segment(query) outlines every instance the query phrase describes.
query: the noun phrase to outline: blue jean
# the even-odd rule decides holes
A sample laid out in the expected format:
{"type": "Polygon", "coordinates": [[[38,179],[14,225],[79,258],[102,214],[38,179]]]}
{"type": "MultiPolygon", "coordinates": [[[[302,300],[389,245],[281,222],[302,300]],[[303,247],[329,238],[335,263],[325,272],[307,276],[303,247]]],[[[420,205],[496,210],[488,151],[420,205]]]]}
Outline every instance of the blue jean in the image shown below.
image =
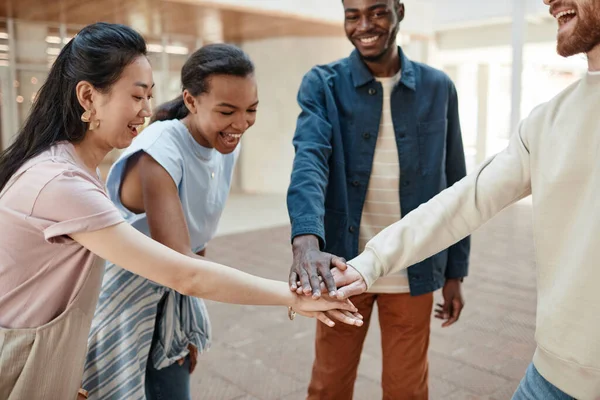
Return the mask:
{"type": "MultiPolygon", "coordinates": [[[[147,362],[145,380],[145,391],[147,400],[191,400],[190,383],[190,358],[188,354],[185,359],[183,364],[175,363],[167,367],[157,370],[153,364],[151,355],[155,344],[158,340],[158,328],[155,326],[152,343],[147,362]]],[[[157,308],[157,322],[162,314],[163,303],[162,299],[157,308]]]]}
{"type": "Polygon", "coordinates": [[[179,363],[175,363],[165,368],[158,370],[153,367],[150,358],[148,361],[145,380],[145,391],[147,400],[191,400],[190,385],[190,359],[188,355],[183,363],[180,367],[179,363]]]}
{"type": "Polygon", "coordinates": [[[531,363],[527,369],[525,377],[521,380],[520,384],[512,398],[512,400],[575,400],[574,398],[566,394],[542,377],[532,363],[531,363]]]}

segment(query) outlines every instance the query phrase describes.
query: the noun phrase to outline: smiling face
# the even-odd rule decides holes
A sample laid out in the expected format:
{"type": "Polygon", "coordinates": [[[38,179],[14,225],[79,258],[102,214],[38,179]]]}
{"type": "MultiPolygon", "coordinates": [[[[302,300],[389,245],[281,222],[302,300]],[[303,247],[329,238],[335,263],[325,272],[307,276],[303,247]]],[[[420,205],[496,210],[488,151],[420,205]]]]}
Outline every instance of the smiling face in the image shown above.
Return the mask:
{"type": "Polygon", "coordinates": [[[556,18],[558,23],[557,46],[557,52],[562,56],[567,57],[582,53],[588,53],[595,47],[600,44],[600,0],[568,0],[564,1],[556,0],[544,0],[544,3],[550,6],[550,14],[556,18]]]}
{"type": "Polygon", "coordinates": [[[366,61],[376,62],[382,58],[396,47],[396,37],[398,33],[400,21],[404,18],[404,5],[397,0],[344,0],[345,21],[344,26],[347,37],[366,61]]]}
{"type": "Polygon", "coordinates": [[[146,118],[151,115],[150,100],[152,98],[153,78],[152,70],[147,58],[144,56],[140,56],[124,69],[120,77],[107,92],[100,91],[84,81],[79,84],[82,95],[84,108],[94,110],[91,119],[99,121],[98,128],[93,130],[93,136],[100,139],[108,147],[121,149],[129,146],[135,136],[137,136],[139,127],[144,124],[146,118]]]}
{"type": "Polygon", "coordinates": [[[243,77],[231,75],[213,75],[210,79],[210,90],[194,98],[186,89],[184,93],[184,100],[191,113],[186,117],[188,126],[192,127],[192,133],[197,142],[205,147],[214,148],[221,153],[226,154],[233,152],[239,143],[242,136],[255,122],[258,103],[257,85],[254,75],[243,77]]]}

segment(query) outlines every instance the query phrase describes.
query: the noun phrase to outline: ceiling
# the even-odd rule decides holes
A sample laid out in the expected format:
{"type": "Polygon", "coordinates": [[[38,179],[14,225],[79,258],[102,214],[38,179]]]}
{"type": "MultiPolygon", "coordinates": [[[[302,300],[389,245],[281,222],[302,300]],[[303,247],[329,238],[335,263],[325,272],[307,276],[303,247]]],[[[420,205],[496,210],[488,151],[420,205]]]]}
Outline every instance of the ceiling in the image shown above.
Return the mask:
{"type": "MultiPolygon", "coordinates": [[[[472,0],[424,0],[432,5],[433,12],[432,16],[434,25],[436,31],[443,30],[450,28],[460,28],[472,26],[479,26],[494,23],[509,21],[511,20],[515,11],[523,13],[529,17],[544,17],[548,16],[548,6],[544,4],[543,0],[496,0],[492,1],[472,0]]],[[[407,0],[410,1],[424,1],[422,0],[407,0]]]]}
{"type": "Polygon", "coordinates": [[[63,23],[70,26],[80,27],[94,22],[101,21],[127,24],[149,37],[160,37],[165,34],[193,36],[208,42],[224,40],[230,42],[236,42],[286,36],[343,36],[342,24],[279,11],[259,10],[255,8],[243,7],[198,0],[55,0],[51,1],[35,0],[0,0],[0,18],[13,18],[19,20],[57,24],[63,23]]]}

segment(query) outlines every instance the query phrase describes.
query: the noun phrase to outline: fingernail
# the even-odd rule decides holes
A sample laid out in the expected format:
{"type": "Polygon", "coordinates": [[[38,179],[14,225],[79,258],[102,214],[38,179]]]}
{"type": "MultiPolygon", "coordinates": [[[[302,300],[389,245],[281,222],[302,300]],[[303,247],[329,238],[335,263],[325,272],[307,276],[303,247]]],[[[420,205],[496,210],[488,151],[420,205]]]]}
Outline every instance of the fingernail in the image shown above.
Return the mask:
{"type": "Polygon", "coordinates": [[[356,320],[356,324],[357,326],[361,326],[363,325],[363,321],[362,320],[358,320],[357,322],[356,320]]]}
{"type": "Polygon", "coordinates": [[[335,325],[333,322],[329,322],[328,324],[331,328],[332,327],[335,325]]]}
{"type": "Polygon", "coordinates": [[[316,291],[318,292],[314,292],[313,294],[313,298],[315,299],[318,299],[320,296],[321,295],[320,292],[316,291]]]}
{"type": "Polygon", "coordinates": [[[332,291],[329,293],[330,298],[331,297],[336,297],[337,293],[338,292],[332,291]]]}

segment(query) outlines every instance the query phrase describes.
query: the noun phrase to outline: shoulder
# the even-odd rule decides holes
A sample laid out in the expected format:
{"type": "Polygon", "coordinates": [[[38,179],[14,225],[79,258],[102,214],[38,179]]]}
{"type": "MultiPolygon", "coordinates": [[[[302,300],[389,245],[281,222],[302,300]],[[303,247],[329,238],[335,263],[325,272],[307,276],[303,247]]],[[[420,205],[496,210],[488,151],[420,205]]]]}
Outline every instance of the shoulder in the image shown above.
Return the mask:
{"type": "Polygon", "coordinates": [[[548,101],[540,104],[533,108],[526,118],[522,120],[519,126],[519,133],[528,147],[530,147],[536,142],[547,139],[552,136],[547,135],[548,130],[546,128],[553,126],[556,119],[560,115],[562,107],[573,98],[574,93],[581,81],[576,81],[548,101]]]}
{"type": "Polygon", "coordinates": [[[64,198],[79,196],[82,189],[96,191],[105,195],[103,184],[98,179],[94,179],[90,174],[78,168],[67,160],[60,158],[45,159],[41,161],[34,158],[18,172],[19,176],[8,190],[3,198],[3,203],[9,207],[29,214],[40,197],[47,197],[56,208],[65,207],[64,198]]]}
{"type": "Polygon", "coordinates": [[[90,173],[82,168],[71,164],[64,164],[60,162],[43,162],[35,166],[28,171],[25,175],[30,175],[30,179],[38,179],[40,184],[39,187],[40,193],[49,193],[54,196],[64,195],[77,196],[83,191],[91,191],[96,192],[106,197],[106,192],[104,184],[90,173]]]}
{"type": "Polygon", "coordinates": [[[47,241],[64,243],[64,237],[76,232],[93,231],[117,224],[123,221],[119,212],[109,197],[103,184],[84,169],[69,165],[61,166],[59,162],[52,165],[40,163],[27,172],[34,176],[45,175],[45,181],[43,185],[38,186],[39,190],[32,199],[32,202],[27,214],[27,219],[30,224],[42,230],[47,241]],[[41,170],[49,167],[55,172],[50,176],[41,170]]]}
{"type": "Polygon", "coordinates": [[[314,65],[304,76],[303,80],[303,84],[316,84],[323,87],[333,83],[335,81],[342,79],[350,79],[349,57],[346,57],[327,64],[314,65]]]}
{"type": "Polygon", "coordinates": [[[114,168],[125,163],[130,157],[141,151],[149,155],[153,158],[160,164],[167,165],[171,168],[175,165],[179,165],[184,155],[188,149],[187,136],[187,131],[184,125],[178,120],[156,121],[147,127],[136,137],[132,143],[121,155],[113,167],[114,168]]]}
{"type": "Polygon", "coordinates": [[[184,140],[184,135],[186,132],[185,126],[178,120],[168,120],[164,121],[158,121],[153,123],[146,127],[132,143],[130,148],[134,150],[139,150],[157,146],[158,145],[172,147],[184,140]]]}
{"type": "Polygon", "coordinates": [[[567,86],[567,87],[548,101],[540,104],[531,111],[527,118],[527,123],[535,125],[543,123],[548,117],[550,122],[556,116],[560,108],[564,105],[565,101],[568,101],[574,93],[573,93],[581,83],[581,79],[567,86]]]}
{"type": "Polygon", "coordinates": [[[342,74],[350,74],[349,65],[350,59],[347,57],[336,60],[330,63],[324,64],[319,64],[314,66],[308,71],[307,75],[321,76],[323,77],[336,76],[342,74]]]}
{"type": "Polygon", "coordinates": [[[433,85],[441,85],[449,87],[455,87],[450,77],[443,71],[426,64],[418,62],[411,61],[413,67],[415,71],[417,77],[419,77],[422,84],[433,85]]]}
{"type": "Polygon", "coordinates": [[[73,147],[70,145],[61,143],[52,147],[46,151],[30,160],[23,168],[26,170],[19,180],[21,184],[26,184],[31,187],[41,190],[48,187],[49,185],[53,187],[63,185],[71,187],[83,186],[94,187],[104,192],[104,185],[100,178],[92,172],[87,170],[77,162],[73,147]]]}
{"type": "Polygon", "coordinates": [[[33,217],[60,220],[86,216],[98,215],[105,212],[114,213],[115,209],[107,194],[104,184],[82,168],[65,163],[45,161],[34,166],[25,173],[19,187],[23,192],[27,193],[29,208],[29,215],[33,217]]]}

